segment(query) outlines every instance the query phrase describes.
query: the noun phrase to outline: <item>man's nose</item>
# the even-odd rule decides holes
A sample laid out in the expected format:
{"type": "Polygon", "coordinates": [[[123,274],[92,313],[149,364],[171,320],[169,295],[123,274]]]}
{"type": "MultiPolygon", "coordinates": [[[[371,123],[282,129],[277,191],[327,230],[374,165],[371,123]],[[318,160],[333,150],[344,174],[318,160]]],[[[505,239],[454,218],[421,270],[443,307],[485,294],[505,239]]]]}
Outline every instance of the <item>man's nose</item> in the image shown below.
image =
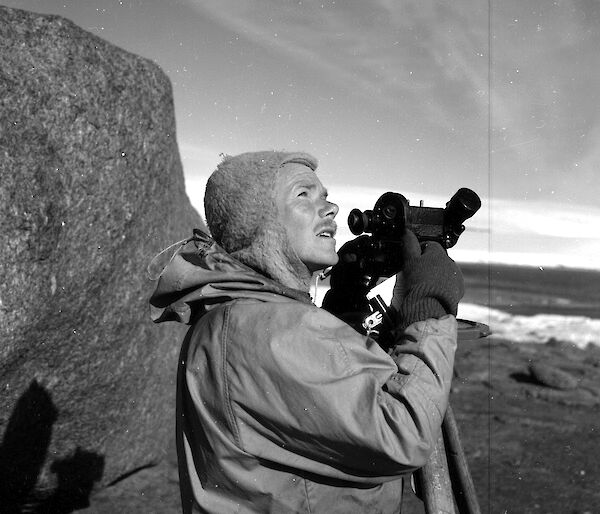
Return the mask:
{"type": "Polygon", "coordinates": [[[339,211],[339,206],[335,203],[324,200],[324,204],[322,208],[320,209],[320,213],[321,217],[325,217],[330,216],[333,218],[335,218],[339,211]]]}

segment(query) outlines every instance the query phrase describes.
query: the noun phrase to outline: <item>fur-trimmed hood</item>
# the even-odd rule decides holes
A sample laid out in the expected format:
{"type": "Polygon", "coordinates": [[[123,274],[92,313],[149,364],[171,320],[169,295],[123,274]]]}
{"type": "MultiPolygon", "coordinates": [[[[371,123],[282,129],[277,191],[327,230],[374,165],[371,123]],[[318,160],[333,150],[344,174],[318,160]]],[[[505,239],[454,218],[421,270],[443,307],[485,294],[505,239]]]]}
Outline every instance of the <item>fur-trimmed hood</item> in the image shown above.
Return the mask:
{"type": "Polygon", "coordinates": [[[199,316],[214,307],[239,298],[249,298],[277,302],[295,300],[311,304],[310,294],[284,286],[260,274],[229,255],[208,235],[196,228],[192,237],[174,244],[157,255],[148,266],[148,273],[151,279],[159,281],[150,300],[151,318],[156,323],[167,321],[177,321],[189,325],[199,316]]]}

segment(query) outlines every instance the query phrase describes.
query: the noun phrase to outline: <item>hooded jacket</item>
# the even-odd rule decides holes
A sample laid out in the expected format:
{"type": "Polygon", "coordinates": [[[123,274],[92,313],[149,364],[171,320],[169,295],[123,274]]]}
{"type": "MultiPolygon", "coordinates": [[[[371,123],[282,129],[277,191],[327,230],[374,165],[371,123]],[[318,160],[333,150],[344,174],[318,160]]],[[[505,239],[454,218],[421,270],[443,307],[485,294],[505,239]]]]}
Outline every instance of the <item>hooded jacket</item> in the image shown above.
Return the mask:
{"type": "Polygon", "coordinates": [[[391,358],[377,343],[311,302],[307,294],[280,285],[234,260],[208,237],[199,232],[178,251],[163,270],[151,302],[154,322],[174,320],[191,325],[182,346],[177,383],[177,443],[183,512],[236,513],[399,513],[402,496],[402,476],[424,465],[438,437],[447,404],[456,345],[456,320],[452,315],[414,323],[404,331],[403,344],[396,347],[391,358]]]}

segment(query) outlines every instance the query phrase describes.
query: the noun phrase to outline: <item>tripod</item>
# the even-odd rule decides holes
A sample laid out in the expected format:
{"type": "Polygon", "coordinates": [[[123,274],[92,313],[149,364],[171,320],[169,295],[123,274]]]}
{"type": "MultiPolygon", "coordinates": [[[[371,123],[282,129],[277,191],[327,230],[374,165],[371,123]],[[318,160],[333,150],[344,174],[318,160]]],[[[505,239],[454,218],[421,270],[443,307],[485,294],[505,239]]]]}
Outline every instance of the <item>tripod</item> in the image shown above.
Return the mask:
{"type": "Polygon", "coordinates": [[[451,407],[449,404],[442,425],[442,433],[437,442],[433,452],[425,466],[414,475],[415,481],[413,487],[418,497],[423,501],[426,514],[477,514],[481,513],[472,479],[459,436],[457,424],[451,407]]]}
{"type": "MultiPolygon", "coordinates": [[[[475,489],[460,439],[458,427],[452,407],[448,405],[442,425],[442,433],[438,439],[434,451],[425,466],[418,471],[414,476],[416,480],[413,486],[417,495],[423,502],[427,514],[482,514],[477,498],[475,489]]],[[[458,320],[458,342],[486,337],[490,334],[489,326],[466,320],[458,320]]]]}
{"type": "MultiPolygon", "coordinates": [[[[480,508],[475,489],[460,438],[459,431],[452,407],[448,405],[442,425],[442,432],[436,443],[435,448],[426,465],[413,475],[414,480],[413,487],[418,497],[423,501],[426,514],[481,514],[480,508]]],[[[490,333],[488,325],[465,320],[458,320],[458,342],[462,341],[487,337],[490,333]]]]}

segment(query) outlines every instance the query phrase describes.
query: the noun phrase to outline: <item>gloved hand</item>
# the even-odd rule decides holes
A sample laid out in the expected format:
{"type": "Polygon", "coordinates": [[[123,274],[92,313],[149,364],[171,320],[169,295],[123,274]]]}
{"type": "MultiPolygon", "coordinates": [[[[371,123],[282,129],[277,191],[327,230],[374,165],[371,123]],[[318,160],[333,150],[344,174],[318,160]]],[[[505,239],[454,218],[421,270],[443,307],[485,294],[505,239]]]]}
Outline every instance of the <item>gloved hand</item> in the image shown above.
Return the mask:
{"type": "Polygon", "coordinates": [[[416,237],[409,230],[404,237],[403,254],[404,264],[403,271],[397,278],[392,304],[398,314],[398,328],[403,329],[412,323],[430,318],[439,318],[447,314],[456,315],[459,302],[464,293],[464,287],[462,273],[456,264],[447,254],[440,244],[435,242],[426,242],[419,245],[416,237]]]}
{"type": "Polygon", "coordinates": [[[362,260],[369,243],[369,236],[363,235],[345,243],[338,251],[339,261],[332,269],[330,273],[330,289],[326,294],[323,300],[322,307],[331,313],[341,317],[346,321],[354,325],[358,319],[361,323],[365,313],[369,311],[368,303],[366,299],[366,294],[368,290],[368,285],[365,279],[365,273],[362,260]]]}

